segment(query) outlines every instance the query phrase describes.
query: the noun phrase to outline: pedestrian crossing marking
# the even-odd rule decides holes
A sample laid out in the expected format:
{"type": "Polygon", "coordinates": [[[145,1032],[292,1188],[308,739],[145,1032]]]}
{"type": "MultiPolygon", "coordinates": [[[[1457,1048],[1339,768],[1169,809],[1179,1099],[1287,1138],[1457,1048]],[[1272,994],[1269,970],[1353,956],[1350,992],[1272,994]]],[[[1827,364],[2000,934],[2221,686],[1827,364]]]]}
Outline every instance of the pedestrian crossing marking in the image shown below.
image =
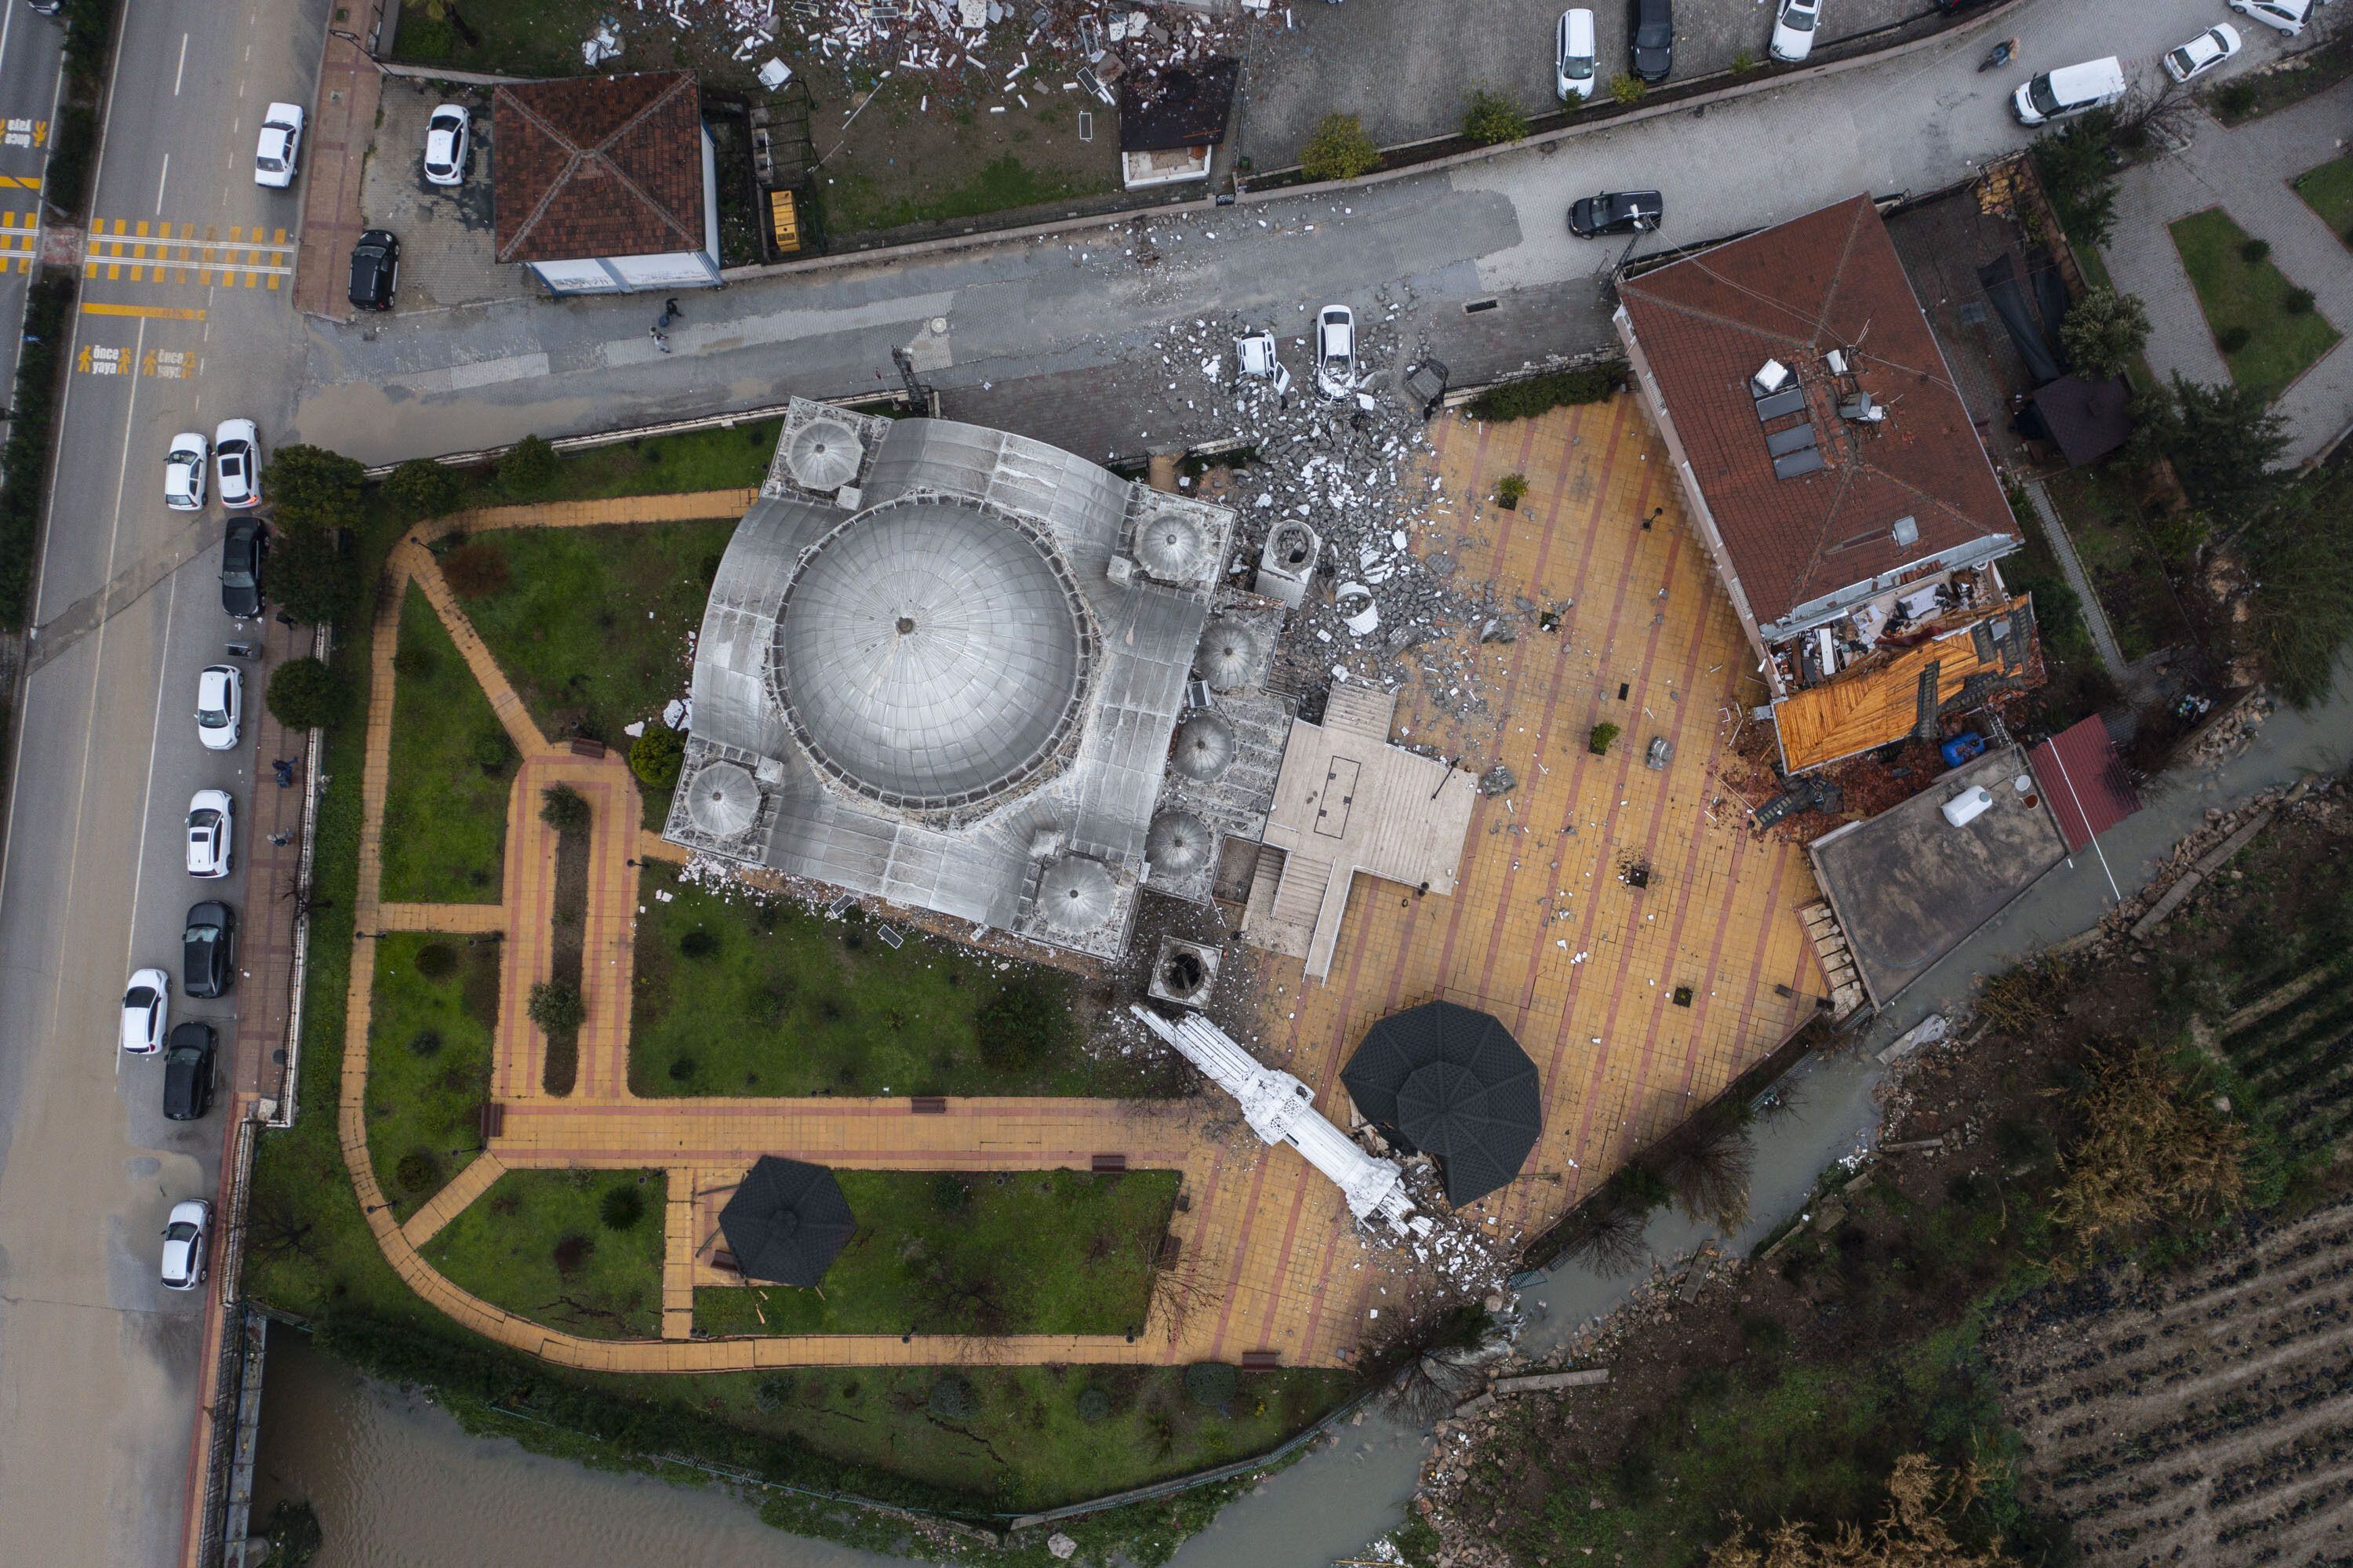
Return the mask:
{"type": "MultiPolygon", "coordinates": [[[[126,267],[130,281],[279,290],[292,274],[296,247],[283,228],[229,226],[224,238],[217,225],[205,225],[201,235],[193,222],[113,219],[95,222],[89,236],[84,257],[84,280],[122,281],[126,267]]],[[[0,229],[0,244],[5,244],[5,229],[0,229]]]]}
{"type": "Polygon", "coordinates": [[[22,262],[22,270],[30,273],[37,264],[37,235],[39,221],[37,212],[21,214],[11,211],[0,211],[0,274],[17,270],[16,264],[22,262]]]}
{"type": "Polygon", "coordinates": [[[201,307],[181,307],[102,302],[85,302],[79,307],[81,313],[86,315],[168,320],[204,321],[207,313],[201,307]]]}

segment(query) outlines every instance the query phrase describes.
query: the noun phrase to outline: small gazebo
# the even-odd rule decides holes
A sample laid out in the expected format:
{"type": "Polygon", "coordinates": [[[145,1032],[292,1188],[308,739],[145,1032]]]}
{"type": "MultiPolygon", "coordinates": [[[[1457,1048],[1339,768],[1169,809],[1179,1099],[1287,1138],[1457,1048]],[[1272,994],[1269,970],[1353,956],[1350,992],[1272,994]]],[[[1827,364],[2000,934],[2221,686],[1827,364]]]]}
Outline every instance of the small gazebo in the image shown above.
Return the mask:
{"type": "Polygon", "coordinates": [[[1511,1182],[1522,1169],[1541,1131],[1541,1092],[1535,1065],[1503,1024],[1490,1014],[1439,1000],[1382,1020],[1371,1028],[1343,1072],[1342,1080],[1359,1111],[1404,1153],[1427,1152],[1439,1163],[1449,1202],[1459,1208],[1511,1182]]]}
{"type": "Polygon", "coordinates": [[[834,1173],[824,1167],[771,1156],[759,1158],[722,1209],[719,1224],[740,1272],[748,1280],[814,1288],[855,1232],[857,1224],[834,1173]]]}

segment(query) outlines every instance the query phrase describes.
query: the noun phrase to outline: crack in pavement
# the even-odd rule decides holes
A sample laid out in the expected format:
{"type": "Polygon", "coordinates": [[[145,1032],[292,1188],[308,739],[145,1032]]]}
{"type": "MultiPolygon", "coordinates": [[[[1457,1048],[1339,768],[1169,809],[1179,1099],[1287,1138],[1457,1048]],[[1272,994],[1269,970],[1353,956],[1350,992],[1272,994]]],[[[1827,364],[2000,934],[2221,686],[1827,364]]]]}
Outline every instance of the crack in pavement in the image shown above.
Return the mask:
{"type": "Polygon", "coordinates": [[[117,573],[106,585],[75,601],[33,631],[28,641],[27,673],[36,672],[61,655],[108,620],[134,604],[210,545],[211,531],[201,519],[191,523],[162,548],[147,553],[117,573]]]}

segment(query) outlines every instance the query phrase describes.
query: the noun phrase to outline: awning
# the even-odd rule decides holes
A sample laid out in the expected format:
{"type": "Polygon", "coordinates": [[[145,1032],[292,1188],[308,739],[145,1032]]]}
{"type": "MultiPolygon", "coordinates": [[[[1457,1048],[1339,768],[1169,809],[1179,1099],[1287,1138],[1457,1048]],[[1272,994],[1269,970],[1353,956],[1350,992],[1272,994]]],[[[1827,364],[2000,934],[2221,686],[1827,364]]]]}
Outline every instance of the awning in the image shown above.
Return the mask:
{"type": "Polygon", "coordinates": [[[745,1279],[813,1288],[856,1230],[856,1223],[834,1174],[824,1167],[776,1157],[761,1157],[721,1211],[720,1226],[745,1279]]]}
{"type": "Polygon", "coordinates": [[[2100,718],[2094,715],[2034,747],[2030,754],[2030,766],[2058,821],[2071,853],[2080,850],[2140,808],[2136,789],[2100,718]]]}
{"type": "Polygon", "coordinates": [[[1430,1153],[1441,1168],[1449,1202],[1460,1207],[1514,1181],[1532,1150],[1541,1129],[1541,1098],[1535,1065],[1502,1023],[1489,1014],[1447,1001],[1433,1001],[1383,1020],[1373,1026],[1341,1075],[1359,1111],[1404,1150],[1430,1153]]]}

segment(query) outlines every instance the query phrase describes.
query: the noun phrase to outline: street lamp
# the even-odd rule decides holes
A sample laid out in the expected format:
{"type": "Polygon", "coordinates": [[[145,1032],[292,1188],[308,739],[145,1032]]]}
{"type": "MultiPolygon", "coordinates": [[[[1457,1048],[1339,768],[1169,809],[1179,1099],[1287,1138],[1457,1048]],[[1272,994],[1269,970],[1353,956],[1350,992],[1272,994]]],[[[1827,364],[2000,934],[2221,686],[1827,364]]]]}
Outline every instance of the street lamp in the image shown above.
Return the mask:
{"type": "Polygon", "coordinates": [[[329,36],[345,40],[353,46],[363,57],[383,75],[390,75],[389,71],[381,61],[377,60],[364,41],[353,32],[339,28],[329,28],[329,36]]]}

